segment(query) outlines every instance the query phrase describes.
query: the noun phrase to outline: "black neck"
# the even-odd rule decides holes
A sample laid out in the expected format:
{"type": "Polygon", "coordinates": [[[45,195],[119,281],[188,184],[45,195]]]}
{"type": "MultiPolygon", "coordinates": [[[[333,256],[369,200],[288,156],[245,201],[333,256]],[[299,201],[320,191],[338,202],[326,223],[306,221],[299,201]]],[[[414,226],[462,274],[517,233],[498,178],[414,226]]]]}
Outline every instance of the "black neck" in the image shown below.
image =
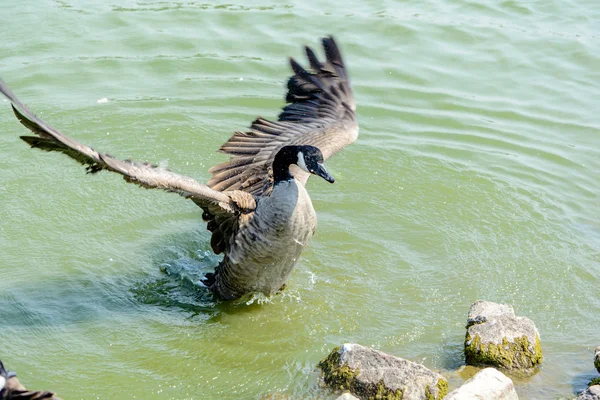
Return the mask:
{"type": "Polygon", "coordinates": [[[273,162],[273,173],[274,183],[276,184],[283,181],[287,181],[293,179],[289,171],[290,164],[295,164],[297,161],[297,156],[299,149],[295,146],[286,146],[279,151],[276,155],[273,162]]]}

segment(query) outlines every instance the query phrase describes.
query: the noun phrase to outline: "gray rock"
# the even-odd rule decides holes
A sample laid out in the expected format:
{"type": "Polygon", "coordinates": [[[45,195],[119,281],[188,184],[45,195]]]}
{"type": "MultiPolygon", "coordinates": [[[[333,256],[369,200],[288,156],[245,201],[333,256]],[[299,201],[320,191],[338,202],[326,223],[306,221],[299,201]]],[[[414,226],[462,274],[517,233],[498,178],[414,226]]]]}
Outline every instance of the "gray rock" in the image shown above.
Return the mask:
{"type": "Polygon", "coordinates": [[[335,390],[348,390],[360,399],[377,398],[411,400],[440,400],[447,394],[448,388],[447,380],[439,374],[428,369],[422,365],[356,344],[347,343],[333,350],[328,357],[320,362],[318,366],[323,370],[325,383],[335,390]]]}
{"type": "Polygon", "coordinates": [[[359,399],[350,393],[348,391],[337,398],[336,400],[359,400],[359,399]]]}
{"type": "Polygon", "coordinates": [[[598,346],[595,350],[595,354],[594,365],[599,373],[600,371],[600,346],[598,346]]]}
{"type": "Polygon", "coordinates": [[[451,392],[444,400],[519,400],[513,384],[512,380],[494,368],[486,368],[475,374],[472,378],[468,380],[459,388],[451,392]]]}
{"type": "Polygon", "coordinates": [[[507,315],[513,317],[515,317],[514,309],[510,305],[502,304],[479,300],[471,305],[467,318],[467,327],[477,324],[480,324],[498,317],[507,315]]]}
{"type": "Polygon", "coordinates": [[[467,332],[465,342],[465,349],[466,363],[470,365],[487,365],[511,371],[518,371],[525,374],[534,373],[542,360],[542,350],[538,332],[533,322],[525,317],[517,317],[510,305],[500,304],[484,301],[478,301],[471,305],[467,319],[467,332]]]}
{"type": "Polygon", "coordinates": [[[600,385],[589,386],[584,392],[580,393],[576,399],[577,400],[600,400],[600,385]]]}

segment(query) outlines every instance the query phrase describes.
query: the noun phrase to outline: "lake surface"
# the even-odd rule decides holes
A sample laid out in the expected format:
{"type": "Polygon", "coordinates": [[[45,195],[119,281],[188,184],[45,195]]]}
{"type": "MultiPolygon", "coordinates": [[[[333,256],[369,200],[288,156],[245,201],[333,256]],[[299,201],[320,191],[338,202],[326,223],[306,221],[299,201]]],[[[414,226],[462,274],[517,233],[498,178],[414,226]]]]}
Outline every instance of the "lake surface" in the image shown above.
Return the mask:
{"type": "Polygon", "coordinates": [[[354,2],[340,7],[324,1],[214,3],[145,1],[97,2],[50,0],[36,4],[6,0],[0,6],[0,75],[31,109],[60,130],[97,149],[120,157],[167,163],[170,169],[207,182],[209,167],[227,158],[215,151],[236,130],[245,130],[257,115],[275,119],[283,103],[284,85],[289,75],[288,55],[304,61],[302,45],[310,44],[320,51],[319,38],[333,33],[341,46],[353,83],[361,129],[360,140],[327,162],[335,185],[314,178],[307,184],[319,217],[319,228],[282,294],[265,303],[220,304],[193,283],[216,264],[199,207],[173,194],[141,189],[108,172],[90,176],[68,157],[31,150],[18,138],[28,132],[15,119],[7,102],[0,99],[0,358],[31,387],[53,389],[66,399],[256,399],[279,394],[293,399],[334,397],[319,387],[316,363],[343,342],[357,342],[421,363],[448,376],[452,388],[460,384],[466,317],[470,304],[479,299],[512,304],[518,315],[530,317],[539,329],[545,358],[540,373],[516,384],[521,399],[558,399],[582,391],[595,373],[592,350],[600,341],[600,3],[596,1],[474,1],[354,2]]]}

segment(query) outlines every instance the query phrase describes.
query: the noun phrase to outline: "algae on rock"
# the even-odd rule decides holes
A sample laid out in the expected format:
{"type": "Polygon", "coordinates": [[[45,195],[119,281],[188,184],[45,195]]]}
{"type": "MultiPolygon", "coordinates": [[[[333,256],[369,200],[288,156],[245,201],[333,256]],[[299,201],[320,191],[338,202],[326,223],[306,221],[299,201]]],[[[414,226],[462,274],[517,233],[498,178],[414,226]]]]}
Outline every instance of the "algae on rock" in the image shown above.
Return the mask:
{"type": "Polygon", "coordinates": [[[426,392],[426,400],[436,400],[441,399],[446,396],[449,390],[448,381],[444,379],[440,379],[437,384],[436,386],[437,390],[437,398],[435,393],[428,387],[427,386],[425,390],[426,392]],[[440,396],[441,393],[441,398],[440,396]]]}
{"type": "Polygon", "coordinates": [[[466,363],[469,365],[491,365],[508,370],[530,370],[537,367],[543,359],[540,340],[536,334],[535,343],[531,346],[526,335],[519,338],[514,338],[511,343],[507,338],[503,338],[502,343],[497,344],[493,343],[482,343],[480,335],[477,333],[473,339],[468,332],[465,341],[465,349],[466,363]]]}

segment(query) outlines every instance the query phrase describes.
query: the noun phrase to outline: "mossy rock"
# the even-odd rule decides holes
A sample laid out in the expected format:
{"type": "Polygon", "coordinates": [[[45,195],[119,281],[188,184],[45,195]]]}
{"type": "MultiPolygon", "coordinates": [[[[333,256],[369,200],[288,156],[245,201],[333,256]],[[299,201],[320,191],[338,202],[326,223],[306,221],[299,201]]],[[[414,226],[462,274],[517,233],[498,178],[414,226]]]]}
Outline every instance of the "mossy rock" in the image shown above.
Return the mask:
{"type": "Polygon", "coordinates": [[[514,374],[530,375],[536,372],[543,359],[542,350],[539,334],[532,321],[524,317],[516,317],[511,306],[479,301],[472,305],[467,322],[467,330],[465,342],[465,356],[467,364],[474,365],[491,366],[502,369],[514,374]]]}
{"type": "Polygon", "coordinates": [[[503,369],[510,371],[515,370],[521,370],[525,372],[533,372],[541,363],[543,358],[539,336],[536,336],[535,343],[531,347],[527,337],[515,338],[511,341],[503,337],[502,344],[488,343],[486,344],[481,342],[481,337],[477,334],[473,339],[468,333],[465,342],[465,353],[467,365],[488,365],[503,369]]]}
{"type": "Polygon", "coordinates": [[[440,400],[448,393],[448,384],[445,378],[422,365],[356,344],[346,344],[336,348],[317,365],[323,372],[324,381],[328,386],[337,391],[347,390],[361,399],[410,400],[414,399],[431,400],[440,400]]]}

